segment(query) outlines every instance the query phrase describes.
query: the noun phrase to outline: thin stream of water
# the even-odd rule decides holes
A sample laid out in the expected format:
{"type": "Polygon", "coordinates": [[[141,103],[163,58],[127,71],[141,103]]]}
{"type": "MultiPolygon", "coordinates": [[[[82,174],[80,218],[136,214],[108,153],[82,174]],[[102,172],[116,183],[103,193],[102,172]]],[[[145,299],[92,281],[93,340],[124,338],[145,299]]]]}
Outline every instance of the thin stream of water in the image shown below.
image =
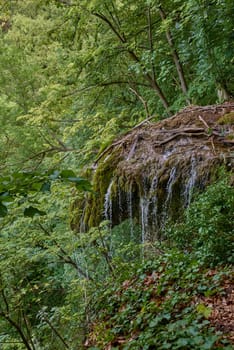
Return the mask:
{"type": "Polygon", "coordinates": [[[197,177],[197,172],[196,168],[197,164],[195,157],[193,156],[191,159],[191,165],[189,177],[187,182],[185,185],[185,189],[183,194],[184,200],[184,207],[188,207],[191,202],[193,191],[197,177]]]}
{"type": "Polygon", "coordinates": [[[172,196],[172,192],[173,186],[176,180],[176,167],[173,167],[170,172],[170,173],[166,188],[166,194],[167,194],[163,207],[163,209],[161,217],[161,221],[160,226],[162,231],[164,229],[168,220],[169,215],[168,211],[169,209],[172,196]]]}

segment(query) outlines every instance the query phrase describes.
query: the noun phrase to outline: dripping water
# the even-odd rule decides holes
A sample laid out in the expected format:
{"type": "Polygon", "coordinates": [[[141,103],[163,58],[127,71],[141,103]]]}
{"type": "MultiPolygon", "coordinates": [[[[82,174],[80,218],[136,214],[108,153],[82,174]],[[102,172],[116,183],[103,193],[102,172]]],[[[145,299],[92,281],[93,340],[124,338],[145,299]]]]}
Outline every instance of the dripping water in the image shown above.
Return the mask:
{"type": "Polygon", "coordinates": [[[110,256],[110,258],[113,254],[113,244],[111,232],[111,229],[113,225],[113,215],[112,190],[112,186],[114,182],[114,180],[113,178],[109,185],[107,191],[105,195],[104,204],[104,217],[109,223],[109,244],[108,253],[110,256]]]}
{"type": "Polygon", "coordinates": [[[150,197],[148,191],[147,185],[146,183],[146,179],[144,179],[143,182],[143,195],[140,199],[140,207],[141,225],[142,235],[141,240],[143,245],[145,244],[148,239],[149,241],[149,233],[150,235],[149,228],[149,213],[150,197]]]}
{"type": "Polygon", "coordinates": [[[113,183],[113,180],[112,180],[109,185],[107,191],[105,195],[104,204],[104,216],[105,220],[111,221],[110,222],[110,226],[112,226],[112,204],[111,191],[113,183]]]}
{"type": "Polygon", "coordinates": [[[144,245],[149,237],[148,238],[149,232],[149,227],[148,223],[149,217],[149,199],[144,196],[145,197],[140,198],[140,202],[141,218],[142,236],[141,240],[143,245],[144,245]]]}
{"type": "Polygon", "coordinates": [[[176,180],[176,167],[173,167],[170,172],[170,173],[166,188],[166,198],[163,207],[161,222],[161,230],[163,230],[168,220],[169,215],[168,211],[169,209],[172,196],[172,192],[173,186],[176,180]]]}
{"type": "Polygon", "coordinates": [[[184,198],[184,206],[187,207],[188,207],[191,202],[193,191],[197,177],[197,172],[196,167],[197,163],[195,157],[193,156],[191,160],[191,167],[190,171],[189,178],[185,186],[185,189],[183,194],[184,198]]]}
{"type": "Polygon", "coordinates": [[[121,223],[123,218],[123,214],[122,199],[122,193],[120,183],[118,180],[118,188],[117,186],[118,194],[118,205],[119,219],[119,223],[121,223]]]}
{"type": "Polygon", "coordinates": [[[157,232],[158,226],[158,201],[157,194],[158,180],[158,176],[155,176],[152,181],[150,189],[150,202],[152,209],[152,227],[156,235],[157,232]]]}
{"type": "Polygon", "coordinates": [[[134,238],[133,221],[133,198],[132,187],[132,182],[130,182],[129,186],[129,190],[127,194],[127,205],[128,215],[130,222],[130,230],[131,240],[135,239],[134,238]]]}

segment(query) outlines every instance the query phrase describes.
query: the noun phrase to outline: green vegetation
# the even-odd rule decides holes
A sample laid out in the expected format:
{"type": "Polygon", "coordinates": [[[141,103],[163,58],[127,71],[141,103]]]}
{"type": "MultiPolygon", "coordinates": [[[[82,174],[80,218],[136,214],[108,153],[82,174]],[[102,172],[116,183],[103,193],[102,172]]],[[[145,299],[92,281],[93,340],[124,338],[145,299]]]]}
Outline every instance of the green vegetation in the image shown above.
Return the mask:
{"type": "MultiPolygon", "coordinates": [[[[184,215],[184,221],[167,227],[165,241],[141,244],[141,229],[136,222],[128,219],[112,229],[107,221],[91,228],[100,221],[101,205],[111,176],[107,169],[103,181],[90,184],[91,165],[112,141],[146,119],[155,120],[168,117],[190,103],[204,105],[228,100],[234,95],[232,29],[233,0],[168,0],[164,1],[152,0],[49,0],[0,0],[0,302],[0,346],[1,350],[154,349],[232,349],[228,327],[218,327],[213,318],[213,298],[226,297],[231,274],[233,233],[233,208],[234,204],[233,181],[225,174],[195,201],[184,215]],[[89,232],[84,233],[77,218],[82,218],[82,202],[85,195],[97,203],[91,219],[89,232]]],[[[232,112],[220,121],[224,129],[233,117],[232,112]]],[[[111,166],[115,167],[114,156],[111,166]]]]}

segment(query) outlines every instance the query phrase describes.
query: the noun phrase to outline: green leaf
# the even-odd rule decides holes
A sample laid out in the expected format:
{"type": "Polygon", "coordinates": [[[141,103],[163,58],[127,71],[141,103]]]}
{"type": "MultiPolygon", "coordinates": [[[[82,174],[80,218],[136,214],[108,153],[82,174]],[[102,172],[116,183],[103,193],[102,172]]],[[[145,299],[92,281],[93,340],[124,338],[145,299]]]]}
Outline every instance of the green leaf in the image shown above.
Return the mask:
{"type": "Polygon", "coordinates": [[[59,178],[60,174],[61,173],[57,170],[55,170],[55,172],[54,170],[52,174],[49,175],[51,176],[49,176],[51,180],[55,180],[59,178]]]}
{"type": "Polygon", "coordinates": [[[3,202],[13,202],[14,200],[15,199],[11,196],[10,196],[9,192],[3,192],[5,193],[1,193],[0,196],[0,201],[3,202]]]}
{"type": "Polygon", "coordinates": [[[74,177],[75,179],[76,175],[75,174],[72,170],[68,169],[64,169],[66,170],[62,170],[60,174],[61,177],[64,178],[74,177]]]}
{"type": "Polygon", "coordinates": [[[50,192],[51,187],[51,183],[49,182],[44,182],[41,187],[40,190],[42,192],[50,192]]]}
{"type": "Polygon", "coordinates": [[[37,215],[41,216],[46,215],[46,212],[40,210],[32,206],[27,207],[29,208],[25,208],[24,212],[24,216],[27,217],[35,217],[33,216],[37,215]]]}
{"type": "Polygon", "coordinates": [[[67,179],[68,181],[76,184],[76,188],[80,190],[89,191],[91,191],[92,187],[89,181],[86,179],[79,177],[68,177],[67,179]]]}
{"type": "Polygon", "coordinates": [[[188,345],[189,344],[189,340],[186,338],[179,338],[176,343],[177,345],[178,346],[182,348],[188,345]]]}
{"type": "Polygon", "coordinates": [[[206,306],[202,303],[201,303],[197,305],[196,309],[198,313],[202,314],[205,318],[209,318],[209,316],[210,316],[212,312],[212,308],[206,306]]]}
{"type": "Polygon", "coordinates": [[[6,206],[0,202],[0,217],[5,217],[7,215],[8,211],[6,206]]]}

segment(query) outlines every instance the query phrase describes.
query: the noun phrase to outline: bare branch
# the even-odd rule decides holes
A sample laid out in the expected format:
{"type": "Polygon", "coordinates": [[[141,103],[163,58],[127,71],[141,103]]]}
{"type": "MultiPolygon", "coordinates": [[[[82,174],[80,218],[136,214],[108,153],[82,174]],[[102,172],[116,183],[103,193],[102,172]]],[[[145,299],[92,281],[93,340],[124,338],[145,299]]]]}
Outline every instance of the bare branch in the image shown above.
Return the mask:
{"type": "Polygon", "coordinates": [[[145,100],[144,99],[137,90],[131,87],[129,88],[131,92],[132,91],[142,103],[144,107],[146,114],[147,119],[150,118],[150,115],[147,101],[145,100]]]}

